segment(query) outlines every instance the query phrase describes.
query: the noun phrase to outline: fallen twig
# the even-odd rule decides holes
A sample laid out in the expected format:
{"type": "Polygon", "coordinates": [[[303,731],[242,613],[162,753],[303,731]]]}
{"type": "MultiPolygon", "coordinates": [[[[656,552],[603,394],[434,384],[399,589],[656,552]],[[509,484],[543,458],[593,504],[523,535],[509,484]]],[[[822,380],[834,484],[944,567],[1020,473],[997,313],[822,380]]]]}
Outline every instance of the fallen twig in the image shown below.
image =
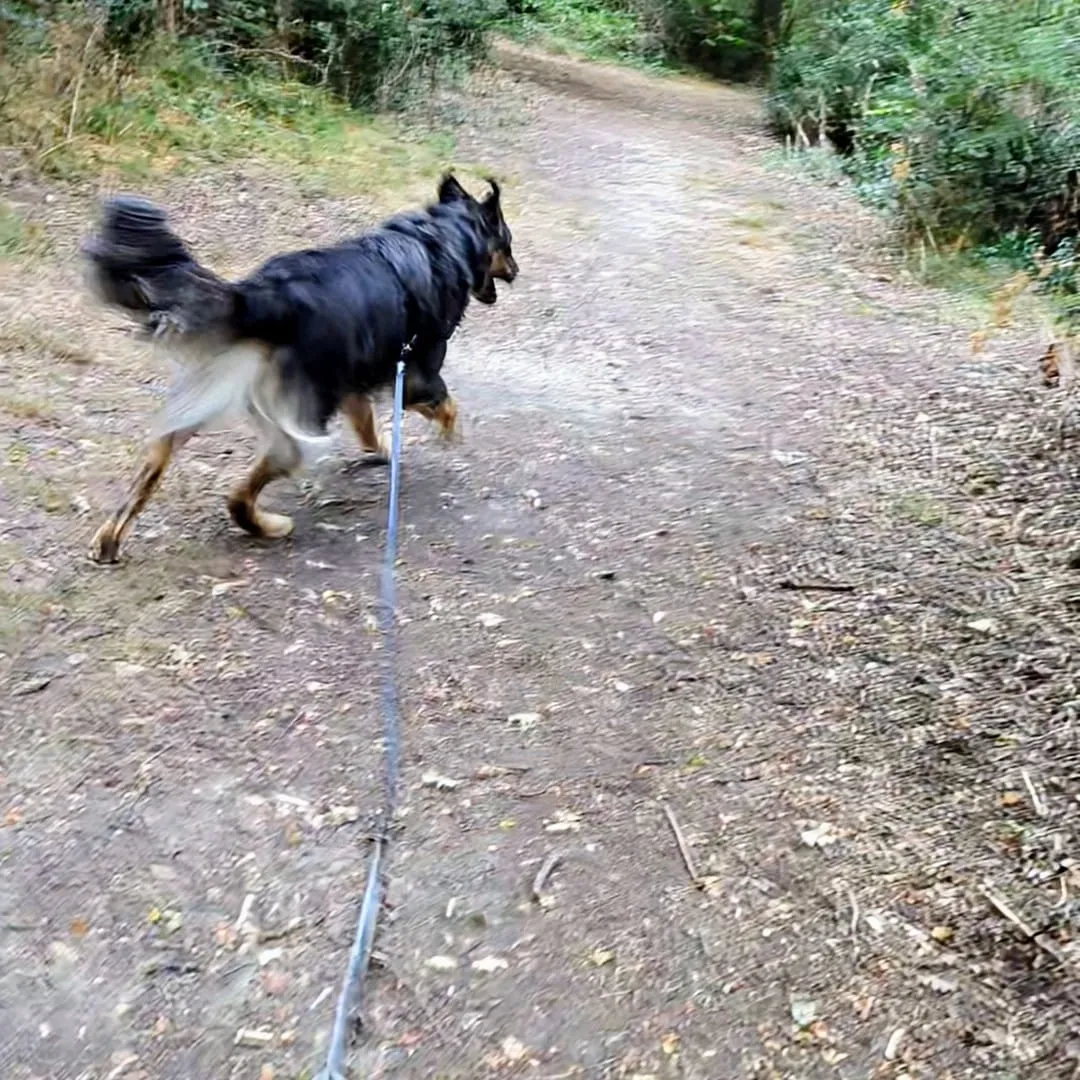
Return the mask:
{"type": "Polygon", "coordinates": [[[850,934],[853,939],[857,938],[858,932],[858,928],[861,916],[858,900],[854,890],[849,886],[847,890],[848,894],[848,898],[851,906],[851,911],[850,934]]]}
{"type": "Polygon", "coordinates": [[[239,932],[243,930],[248,922],[256,898],[254,893],[248,893],[243,900],[239,914],[234,926],[235,930],[239,932]]]}
{"type": "Polygon", "coordinates": [[[273,48],[259,48],[243,47],[218,39],[208,43],[214,47],[231,52],[239,56],[268,57],[291,63],[318,69],[320,64],[307,58],[285,50],[273,48]]]}
{"type": "Polygon", "coordinates": [[[1008,921],[1018,928],[1025,937],[1033,940],[1037,932],[1025,922],[1022,918],[1008,903],[1002,896],[988,886],[984,885],[981,891],[993,908],[1008,921]]]}
{"type": "Polygon", "coordinates": [[[754,782],[762,778],[762,772],[747,772],[740,775],[725,775],[705,774],[700,777],[701,783],[710,783],[721,785],[754,782]]]}
{"type": "Polygon", "coordinates": [[[989,886],[983,885],[981,890],[985,898],[996,911],[1020,931],[1023,936],[1040,948],[1060,964],[1065,965],[1068,959],[1058,945],[1043,932],[1031,927],[1011,906],[1002,896],[989,886]]]}
{"type": "Polygon", "coordinates": [[[532,766],[528,765],[498,762],[500,763],[485,763],[480,765],[474,774],[476,779],[491,779],[510,774],[522,775],[532,770],[532,766]]]}
{"type": "Polygon", "coordinates": [[[670,826],[675,837],[678,848],[688,874],[695,887],[702,888],[703,883],[697,872],[687,843],[677,820],[669,805],[665,802],[661,804],[670,826]]]}
{"type": "Polygon", "coordinates": [[[779,589],[790,591],[817,591],[843,593],[852,593],[857,591],[857,586],[851,583],[837,582],[799,582],[789,579],[785,579],[779,582],[779,589]]]}
{"type": "Polygon", "coordinates": [[[544,861],[533,879],[531,890],[531,896],[534,902],[543,906],[544,902],[544,896],[543,889],[549,877],[562,860],[562,854],[555,852],[550,855],[544,861]]]}
{"type": "Polygon", "coordinates": [[[1048,810],[1045,801],[1033,782],[1027,770],[1025,769],[1021,771],[1021,776],[1030,796],[1033,808],[1039,817],[1047,817],[1048,810]]]}

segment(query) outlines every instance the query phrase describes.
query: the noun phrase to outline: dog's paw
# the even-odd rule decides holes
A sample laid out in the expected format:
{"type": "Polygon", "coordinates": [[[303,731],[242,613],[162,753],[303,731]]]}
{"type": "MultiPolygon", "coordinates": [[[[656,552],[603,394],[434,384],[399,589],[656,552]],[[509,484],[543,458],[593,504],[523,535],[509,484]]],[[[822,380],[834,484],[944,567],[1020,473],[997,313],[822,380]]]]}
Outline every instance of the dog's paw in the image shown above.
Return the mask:
{"type": "Polygon", "coordinates": [[[435,408],[433,418],[438,427],[441,437],[449,441],[454,441],[458,433],[458,408],[454,399],[448,397],[435,408]]]}
{"type": "Polygon", "coordinates": [[[281,539],[291,534],[294,527],[293,518],[257,508],[246,491],[241,490],[230,496],[227,504],[229,515],[237,526],[254,537],[270,539],[281,539]]]}
{"type": "Polygon", "coordinates": [[[265,511],[258,511],[255,520],[262,536],[269,539],[282,539],[292,534],[294,527],[293,519],[286,515],[265,511]]]}
{"type": "Polygon", "coordinates": [[[120,539],[117,535],[112,521],[108,521],[99,528],[92,541],[89,554],[91,559],[98,564],[109,565],[118,563],[120,555],[120,539]]]}

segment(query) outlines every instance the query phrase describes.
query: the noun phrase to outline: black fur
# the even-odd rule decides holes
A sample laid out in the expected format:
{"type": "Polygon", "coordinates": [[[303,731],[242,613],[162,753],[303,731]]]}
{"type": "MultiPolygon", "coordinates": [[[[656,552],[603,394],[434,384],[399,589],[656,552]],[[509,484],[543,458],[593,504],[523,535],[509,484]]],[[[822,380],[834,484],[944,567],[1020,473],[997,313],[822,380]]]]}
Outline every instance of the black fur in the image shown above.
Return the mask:
{"type": "Polygon", "coordinates": [[[406,358],[406,407],[438,407],[449,395],[441,373],[447,342],[462,319],[472,295],[487,304],[496,302],[495,278],[511,282],[517,273],[497,184],[481,202],[471,197],[451,175],[440,184],[438,202],[421,211],[398,214],[373,230],[329,248],[294,252],[274,257],[248,277],[230,284],[198,264],[182,241],[172,233],[161,210],[139,199],[117,198],[106,204],[99,234],[84,247],[100,297],[138,317],[148,331],[215,346],[250,340],[266,344],[284,387],[300,401],[303,426],[320,433],[348,394],[372,393],[391,384],[403,346],[413,344],[406,358]]]}

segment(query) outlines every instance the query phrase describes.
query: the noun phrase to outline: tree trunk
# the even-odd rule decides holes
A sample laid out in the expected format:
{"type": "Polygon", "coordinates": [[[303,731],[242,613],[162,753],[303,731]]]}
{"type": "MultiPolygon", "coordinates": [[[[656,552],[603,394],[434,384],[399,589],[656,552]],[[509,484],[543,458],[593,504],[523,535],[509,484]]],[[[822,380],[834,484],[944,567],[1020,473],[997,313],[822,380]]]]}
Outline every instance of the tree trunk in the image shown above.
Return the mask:
{"type": "Polygon", "coordinates": [[[158,17],[159,25],[167,35],[173,36],[177,35],[182,14],[182,0],[158,0],[158,17]]]}
{"type": "Polygon", "coordinates": [[[783,14],[783,0],[755,0],[755,9],[754,20],[762,41],[767,51],[770,55],[777,44],[781,29],[783,14]]]}

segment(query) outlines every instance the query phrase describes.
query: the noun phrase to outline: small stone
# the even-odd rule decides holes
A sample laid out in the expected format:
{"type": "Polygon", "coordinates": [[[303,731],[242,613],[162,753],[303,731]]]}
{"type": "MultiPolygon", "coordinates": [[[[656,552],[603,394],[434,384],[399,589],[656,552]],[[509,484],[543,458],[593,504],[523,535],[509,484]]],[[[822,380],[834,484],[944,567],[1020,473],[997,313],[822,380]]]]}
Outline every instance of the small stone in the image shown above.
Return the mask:
{"type": "Polygon", "coordinates": [[[47,950],[50,963],[60,967],[72,967],[78,962],[79,956],[77,950],[65,942],[57,940],[50,943],[47,950]]]}
{"type": "Polygon", "coordinates": [[[519,713],[511,714],[508,718],[509,723],[524,732],[536,727],[542,719],[541,713],[532,712],[523,712],[519,713]]]}
{"type": "Polygon", "coordinates": [[[522,1060],[528,1053],[527,1047],[518,1039],[510,1035],[502,1041],[501,1048],[502,1052],[510,1062],[517,1062],[522,1060]]]}
{"type": "Polygon", "coordinates": [[[888,1061],[894,1061],[899,1056],[900,1048],[907,1031],[903,1028],[897,1028],[891,1035],[885,1047],[883,1057],[888,1061]]]}
{"type": "Polygon", "coordinates": [[[936,993],[944,995],[955,992],[958,988],[958,984],[954,981],[943,978],[939,976],[930,976],[923,980],[926,986],[936,993]]]}
{"type": "Polygon", "coordinates": [[[360,816],[360,810],[358,806],[352,805],[336,805],[330,807],[325,819],[328,825],[335,828],[358,821],[360,816]]]}
{"type": "Polygon", "coordinates": [[[428,771],[421,775],[421,783],[426,787],[430,787],[440,791],[451,791],[456,789],[461,786],[462,781],[445,776],[435,771],[428,771]]]}
{"type": "Polygon", "coordinates": [[[279,970],[272,970],[264,972],[261,979],[261,983],[264,991],[271,996],[282,996],[286,991],[289,984],[289,977],[286,973],[279,970]]]}
{"type": "Polygon", "coordinates": [[[559,810],[554,814],[555,820],[545,825],[545,831],[549,833],[555,833],[578,832],[581,827],[579,814],[568,810],[559,810]]]}
{"type": "Polygon", "coordinates": [[[449,972],[457,969],[458,963],[454,957],[443,955],[435,955],[427,959],[426,965],[429,969],[440,972],[449,972]]]}
{"type": "Polygon", "coordinates": [[[826,822],[814,824],[800,832],[800,838],[806,846],[823,849],[841,840],[841,834],[834,826],[826,822]]]}
{"type": "Polygon", "coordinates": [[[41,691],[50,685],[53,677],[46,675],[29,677],[14,686],[11,691],[11,696],[16,697],[28,696],[41,691]]]}
{"type": "Polygon", "coordinates": [[[809,1028],[820,1017],[819,1007],[816,1001],[799,998],[793,998],[790,1003],[790,1011],[791,1017],[796,1026],[801,1029],[809,1028]]]}
{"type": "Polygon", "coordinates": [[[494,973],[495,971],[504,970],[509,967],[509,961],[505,958],[500,956],[490,955],[478,959],[471,964],[472,968],[477,971],[484,973],[494,973]]]}

